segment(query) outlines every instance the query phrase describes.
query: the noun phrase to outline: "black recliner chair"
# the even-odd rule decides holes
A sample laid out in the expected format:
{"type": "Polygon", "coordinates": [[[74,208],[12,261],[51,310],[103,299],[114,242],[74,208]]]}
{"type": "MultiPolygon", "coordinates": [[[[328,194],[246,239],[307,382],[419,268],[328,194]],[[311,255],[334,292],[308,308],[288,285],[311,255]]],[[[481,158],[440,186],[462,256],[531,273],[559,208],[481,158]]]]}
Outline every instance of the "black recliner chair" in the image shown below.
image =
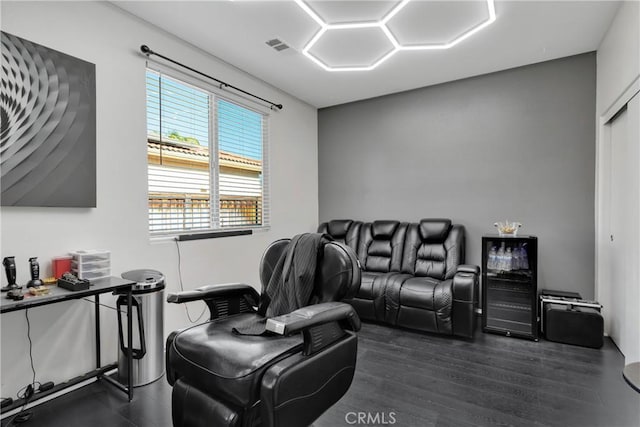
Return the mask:
{"type": "MultiPolygon", "coordinates": [[[[360,268],[355,253],[345,245],[333,241],[324,244],[319,252],[314,285],[310,305],[266,321],[267,334],[258,336],[238,335],[232,330],[262,317],[256,311],[261,297],[251,286],[243,284],[212,285],[168,295],[168,303],[181,303],[202,300],[207,304],[211,315],[209,322],[174,332],[167,338],[166,355],[167,378],[172,387],[172,417],[174,426],[246,426],[291,427],[309,425],[343,396],[351,385],[356,365],[357,337],[355,333],[360,327],[360,320],[350,305],[335,301],[355,296],[360,284],[360,268]]],[[[265,252],[260,264],[260,276],[263,294],[277,262],[289,242],[289,238],[273,242],[265,252]]]]}

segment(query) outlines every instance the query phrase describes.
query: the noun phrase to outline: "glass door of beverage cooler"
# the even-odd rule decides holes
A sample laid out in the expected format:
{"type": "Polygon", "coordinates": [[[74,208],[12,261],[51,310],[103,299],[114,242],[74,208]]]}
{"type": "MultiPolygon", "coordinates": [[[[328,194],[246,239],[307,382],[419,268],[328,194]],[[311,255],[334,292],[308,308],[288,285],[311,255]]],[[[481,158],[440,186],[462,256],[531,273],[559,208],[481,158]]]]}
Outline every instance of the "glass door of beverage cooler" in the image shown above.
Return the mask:
{"type": "Polygon", "coordinates": [[[483,272],[483,331],[503,334],[509,336],[516,336],[538,340],[537,317],[537,238],[533,236],[512,237],[490,236],[484,236],[482,240],[483,244],[482,252],[483,272]]]}

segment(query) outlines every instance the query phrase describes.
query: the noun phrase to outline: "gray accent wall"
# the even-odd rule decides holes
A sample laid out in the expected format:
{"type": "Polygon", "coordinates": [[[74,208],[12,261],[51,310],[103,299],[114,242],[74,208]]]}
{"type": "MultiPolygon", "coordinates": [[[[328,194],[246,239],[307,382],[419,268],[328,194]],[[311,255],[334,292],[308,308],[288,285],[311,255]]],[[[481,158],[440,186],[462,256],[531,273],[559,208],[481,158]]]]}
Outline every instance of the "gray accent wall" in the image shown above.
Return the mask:
{"type": "Polygon", "coordinates": [[[377,98],[321,109],[318,116],[319,221],[342,218],[363,220],[392,219],[415,222],[422,218],[446,217],[465,226],[467,231],[467,262],[481,265],[481,235],[495,232],[493,222],[506,219],[523,222],[519,233],[537,235],[539,240],[539,288],[575,291],[590,299],[594,297],[594,227],[596,61],[594,52],[377,98]]]}

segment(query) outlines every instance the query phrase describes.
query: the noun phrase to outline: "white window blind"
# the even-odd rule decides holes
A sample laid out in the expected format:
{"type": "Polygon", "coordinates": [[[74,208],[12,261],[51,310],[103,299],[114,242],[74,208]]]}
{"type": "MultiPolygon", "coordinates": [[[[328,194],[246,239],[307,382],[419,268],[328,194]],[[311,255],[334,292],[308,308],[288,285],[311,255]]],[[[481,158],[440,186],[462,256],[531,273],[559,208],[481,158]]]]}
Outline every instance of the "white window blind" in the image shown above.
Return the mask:
{"type": "Polygon", "coordinates": [[[227,229],[241,229],[265,226],[269,224],[266,163],[268,131],[268,116],[221,97],[219,95],[155,71],[147,70],[147,118],[149,229],[152,234],[158,234],[227,229]]]}

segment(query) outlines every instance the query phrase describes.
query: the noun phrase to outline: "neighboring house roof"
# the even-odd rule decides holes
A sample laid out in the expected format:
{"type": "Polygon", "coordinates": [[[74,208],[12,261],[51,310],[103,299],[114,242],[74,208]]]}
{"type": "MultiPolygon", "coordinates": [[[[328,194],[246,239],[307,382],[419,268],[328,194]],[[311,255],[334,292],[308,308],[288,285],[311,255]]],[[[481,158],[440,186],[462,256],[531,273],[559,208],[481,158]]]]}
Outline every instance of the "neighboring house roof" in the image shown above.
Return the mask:
{"type": "Polygon", "coordinates": [[[148,148],[151,149],[158,150],[161,148],[166,151],[171,152],[185,154],[190,156],[208,158],[209,156],[208,148],[199,146],[188,146],[188,144],[172,143],[161,143],[148,140],[148,148]]]}
{"type": "Polygon", "coordinates": [[[220,160],[224,162],[225,161],[235,163],[248,165],[261,168],[262,164],[262,161],[241,156],[220,150],[219,152],[220,160]]]}
{"type": "MultiPolygon", "coordinates": [[[[209,152],[208,148],[186,143],[175,142],[161,143],[148,140],[148,147],[149,153],[159,153],[162,147],[163,156],[170,152],[169,156],[193,162],[202,162],[208,164],[209,160],[209,152]]],[[[221,150],[219,154],[220,165],[242,169],[262,171],[262,161],[226,152],[221,150]]]]}

